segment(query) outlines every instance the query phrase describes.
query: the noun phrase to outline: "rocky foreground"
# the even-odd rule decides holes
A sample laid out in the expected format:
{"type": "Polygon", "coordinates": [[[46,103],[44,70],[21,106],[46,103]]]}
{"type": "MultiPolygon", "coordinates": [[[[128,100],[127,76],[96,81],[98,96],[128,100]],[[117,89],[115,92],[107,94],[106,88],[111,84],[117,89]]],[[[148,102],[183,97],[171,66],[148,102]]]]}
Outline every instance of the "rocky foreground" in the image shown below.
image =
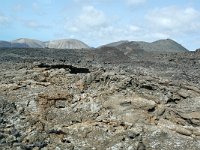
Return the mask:
{"type": "Polygon", "coordinates": [[[43,49],[0,49],[0,149],[27,150],[35,150],[39,149],[44,150],[63,150],[67,149],[72,150],[88,150],[92,149],[103,150],[170,150],[200,150],[200,52],[168,53],[153,53],[139,52],[126,55],[117,49],[113,48],[102,48],[94,50],[65,50],[43,49]]]}

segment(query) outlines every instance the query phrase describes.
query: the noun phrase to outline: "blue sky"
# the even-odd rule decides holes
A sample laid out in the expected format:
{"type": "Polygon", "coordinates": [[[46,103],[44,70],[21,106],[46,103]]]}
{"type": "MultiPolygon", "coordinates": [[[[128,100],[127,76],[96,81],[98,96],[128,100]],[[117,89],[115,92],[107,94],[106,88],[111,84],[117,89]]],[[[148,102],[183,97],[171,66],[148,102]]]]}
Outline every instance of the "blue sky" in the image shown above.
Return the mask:
{"type": "Polygon", "coordinates": [[[200,47],[200,4],[199,0],[118,0],[2,0],[0,7],[0,40],[13,40],[19,38],[31,38],[46,41],[55,39],[72,38],[81,40],[89,45],[94,47],[111,42],[122,40],[129,40],[146,41],[151,42],[160,39],[170,38],[180,43],[190,50],[194,50],[200,47]]]}

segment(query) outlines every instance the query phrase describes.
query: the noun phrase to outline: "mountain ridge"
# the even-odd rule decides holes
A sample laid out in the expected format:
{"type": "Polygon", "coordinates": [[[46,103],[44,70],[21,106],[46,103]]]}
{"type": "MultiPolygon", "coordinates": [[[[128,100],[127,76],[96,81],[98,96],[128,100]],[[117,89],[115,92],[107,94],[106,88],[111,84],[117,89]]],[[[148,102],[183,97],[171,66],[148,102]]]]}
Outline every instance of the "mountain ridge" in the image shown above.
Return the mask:
{"type": "Polygon", "coordinates": [[[42,41],[35,39],[24,38],[20,38],[15,40],[9,41],[0,41],[0,48],[47,48],[64,49],[78,49],[91,48],[88,45],[83,42],[79,40],[73,39],[64,39],[48,41],[42,41]]]}
{"type": "Polygon", "coordinates": [[[75,39],[61,39],[57,40],[54,40],[46,42],[46,47],[51,48],[65,49],[66,47],[70,49],[78,49],[89,48],[89,46],[83,42],[79,40],[75,39]]]}
{"type": "Polygon", "coordinates": [[[13,44],[17,43],[22,44],[26,46],[26,48],[44,48],[45,46],[44,47],[44,42],[43,42],[39,40],[26,38],[21,38],[11,41],[11,45],[13,42],[13,44]]]}
{"type": "Polygon", "coordinates": [[[130,49],[139,50],[141,49],[142,50],[149,52],[184,52],[189,51],[189,50],[182,46],[182,45],[171,39],[163,39],[152,42],[138,41],[126,41],[122,42],[122,41],[110,43],[102,46],[101,47],[107,46],[105,47],[116,47],[120,49],[121,50],[126,52],[128,49],[130,52],[130,49]]]}
{"type": "MultiPolygon", "coordinates": [[[[190,51],[183,46],[175,41],[171,39],[162,39],[153,42],[137,41],[133,41],[123,40],[106,44],[98,47],[96,48],[107,47],[115,47],[124,52],[125,53],[129,53],[132,51],[137,52],[141,51],[152,52],[185,52],[190,51]]],[[[75,39],[61,39],[46,41],[42,41],[35,39],[24,38],[20,38],[12,41],[0,41],[0,48],[45,48],[64,49],[86,49],[91,48],[85,43],[79,40],[75,39]]]]}

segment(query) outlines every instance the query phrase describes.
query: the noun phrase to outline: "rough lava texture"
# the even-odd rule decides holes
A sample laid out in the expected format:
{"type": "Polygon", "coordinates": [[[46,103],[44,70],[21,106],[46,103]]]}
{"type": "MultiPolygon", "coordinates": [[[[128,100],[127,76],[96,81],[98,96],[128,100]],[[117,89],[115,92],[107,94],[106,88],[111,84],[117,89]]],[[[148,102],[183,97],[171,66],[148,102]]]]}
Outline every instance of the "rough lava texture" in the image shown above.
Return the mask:
{"type": "Polygon", "coordinates": [[[129,56],[115,48],[105,48],[77,50],[33,49],[0,49],[0,149],[5,150],[9,149],[16,150],[81,150],[148,150],[196,150],[200,149],[200,53],[196,52],[172,53],[153,53],[146,52],[140,53],[136,52],[129,56]]]}

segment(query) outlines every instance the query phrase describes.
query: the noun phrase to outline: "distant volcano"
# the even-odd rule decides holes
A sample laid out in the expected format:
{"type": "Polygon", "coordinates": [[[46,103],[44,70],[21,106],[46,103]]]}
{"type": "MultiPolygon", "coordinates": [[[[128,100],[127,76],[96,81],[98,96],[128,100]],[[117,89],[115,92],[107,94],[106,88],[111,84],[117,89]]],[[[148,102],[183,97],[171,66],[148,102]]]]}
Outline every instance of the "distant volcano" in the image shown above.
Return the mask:
{"type": "Polygon", "coordinates": [[[38,40],[23,38],[18,39],[13,41],[11,41],[11,46],[14,47],[18,47],[21,48],[19,47],[32,48],[44,48],[45,46],[43,42],[38,40]]]}
{"type": "Polygon", "coordinates": [[[88,48],[90,47],[81,41],[74,39],[61,39],[63,40],[58,40],[50,41],[46,42],[45,46],[49,48],[64,49],[79,49],[88,48]]]}
{"type": "Polygon", "coordinates": [[[151,43],[140,41],[122,41],[111,43],[103,46],[110,47],[114,47],[119,48],[119,49],[124,51],[124,52],[132,50],[143,50],[149,52],[180,52],[184,52],[188,51],[187,49],[178,43],[170,39],[166,39],[162,40],[159,40],[151,43]]]}
{"type": "Polygon", "coordinates": [[[50,41],[45,42],[33,39],[23,38],[19,38],[21,39],[17,39],[10,42],[6,41],[0,41],[0,48],[47,48],[64,49],[81,49],[88,48],[90,47],[81,41],[74,39],[66,39],[50,41]]]}

